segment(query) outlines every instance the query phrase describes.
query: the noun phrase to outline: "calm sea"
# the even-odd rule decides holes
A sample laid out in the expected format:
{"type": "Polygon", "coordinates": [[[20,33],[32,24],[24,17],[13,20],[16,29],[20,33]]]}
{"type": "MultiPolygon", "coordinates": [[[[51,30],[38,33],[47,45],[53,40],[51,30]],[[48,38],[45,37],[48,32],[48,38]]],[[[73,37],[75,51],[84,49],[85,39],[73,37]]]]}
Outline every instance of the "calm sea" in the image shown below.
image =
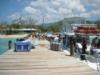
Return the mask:
{"type": "Polygon", "coordinates": [[[0,54],[2,54],[8,50],[8,41],[11,40],[12,42],[12,48],[14,48],[14,42],[17,40],[14,38],[0,38],[0,54]]]}

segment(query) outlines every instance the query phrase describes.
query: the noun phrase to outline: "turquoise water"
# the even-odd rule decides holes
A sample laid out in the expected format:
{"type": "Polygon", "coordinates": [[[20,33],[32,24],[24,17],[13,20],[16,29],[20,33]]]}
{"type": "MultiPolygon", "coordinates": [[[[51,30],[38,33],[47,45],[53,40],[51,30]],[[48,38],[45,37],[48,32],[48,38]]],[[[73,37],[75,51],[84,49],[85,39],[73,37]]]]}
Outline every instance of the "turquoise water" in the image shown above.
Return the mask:
{"type": "Polygon", "coordinates": [[[0,54],[2,54],[8,50],[8,41],[11,40],[12,42],[12,48],[14,48],[14,42],[17,40],[14,38],[0,38],[0,54]]]}

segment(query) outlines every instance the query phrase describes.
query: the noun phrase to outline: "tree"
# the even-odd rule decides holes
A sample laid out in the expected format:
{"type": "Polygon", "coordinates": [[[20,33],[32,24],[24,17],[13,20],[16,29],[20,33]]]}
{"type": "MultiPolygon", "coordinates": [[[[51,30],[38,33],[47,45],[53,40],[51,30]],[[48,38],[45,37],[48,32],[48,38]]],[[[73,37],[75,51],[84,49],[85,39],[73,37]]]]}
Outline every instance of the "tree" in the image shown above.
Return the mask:
{"type": "Polygon", "coordinates": [[[100,29],[100,20],[98,20],[94,23],[96,24],[98,29],[100,29]]]}
{"type": "Polygon", "coordinates": [[[40,24],[37,28],[42,32],[47,32],[48,30],[48,28],[46,28],[41,25],[40,24]]]}
{"type": "Polygon", "coordinates": [[[50,26],[48,30],[55,32],[59,32],[61,29],[63,25],[62,21],[60,21],[54,24],[55,25],[50,26]]]}

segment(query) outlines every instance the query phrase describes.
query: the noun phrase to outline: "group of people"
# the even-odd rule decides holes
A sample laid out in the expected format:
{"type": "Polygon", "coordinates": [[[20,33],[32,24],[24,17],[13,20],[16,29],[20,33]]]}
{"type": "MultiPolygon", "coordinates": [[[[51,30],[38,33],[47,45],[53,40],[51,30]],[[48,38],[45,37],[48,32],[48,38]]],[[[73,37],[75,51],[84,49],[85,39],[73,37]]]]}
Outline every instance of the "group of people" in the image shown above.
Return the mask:
{"type": "Polygon", "coordinates": [[[45,33],[41,33],[35,32],[37,33],[32,33],[32,38],[38,38],[40,41],[41,39],[44,40],[46,39],[46,37],[45,33]]]}
{"type": "Polygon", "coordinates": [[[93,48],[100,48],[100,38],[97,37],[99,36],[95,37],[92,41],[92,44],[91,44],[93,48]]]}
{"type": "MultiPolygon", "coordinates": [[[[66,35],[63,36],[60,34],[54,38],[55,37],[49,37],[51,38],[47,37],[44,33],[33,33],[24,38],[25,39],[29,38],[31,36],[34,40],[34,38],[41,39],[46,39],[50,41],[50,42],[56,40],[54,41],[59,41],[57,42],[61,43],[62,47],[61,45],[62,49],[67,50],[69,47],[70,51],[70,55],[74,55],[75,52],[82,53],[82,54],[86,54],[88,52],[86,52],[88,41],[86,37],[82,37],[75,35],[70,35],[72,36],[66,35]]],[[[92,44],[91,44],[93,48],[100,48],[100,39],[97,37],[96,37],[92,40],[92,44]]],[[[9,40],[8,45],[9,49],[11,49],[11,46],[12,42],[13,41],[9,40]]]]}
{"type": "Polygon", "coordinates": [[[86,54],[87,52],[86,53],[87,45],[88,42],[86,37],[80,37],[73,35],[71,36],[67,35],[63,35],[65,36],[58,35],[57,38],[58,38],[58,42],[62,43],[62,49],[67,50],[69,47],[70,51],[70,55],[74,55],[75,52],[80,52],[78,53],[86,54]],[[82,46],[80,48],[76,46],[80,46],[76,44],[80,44],[82,46]]]}

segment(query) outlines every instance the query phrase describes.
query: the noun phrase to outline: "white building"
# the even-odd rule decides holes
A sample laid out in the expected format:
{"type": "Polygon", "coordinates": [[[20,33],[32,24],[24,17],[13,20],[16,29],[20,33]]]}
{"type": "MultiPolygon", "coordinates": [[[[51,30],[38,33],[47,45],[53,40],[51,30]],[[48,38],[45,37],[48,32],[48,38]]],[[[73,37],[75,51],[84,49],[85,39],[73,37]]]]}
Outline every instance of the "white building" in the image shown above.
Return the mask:
{"type": "Polygon", "coordinates": [[[61,30],[61,32],[69,32],[67,33],[72,32],[72,28],[73,30],[72,25],[73,24],[86,24],[86,22],[85,18],[77,17],[73,17],[71,18],[67,18],[63,20],[63,26],[61,30]]]}

